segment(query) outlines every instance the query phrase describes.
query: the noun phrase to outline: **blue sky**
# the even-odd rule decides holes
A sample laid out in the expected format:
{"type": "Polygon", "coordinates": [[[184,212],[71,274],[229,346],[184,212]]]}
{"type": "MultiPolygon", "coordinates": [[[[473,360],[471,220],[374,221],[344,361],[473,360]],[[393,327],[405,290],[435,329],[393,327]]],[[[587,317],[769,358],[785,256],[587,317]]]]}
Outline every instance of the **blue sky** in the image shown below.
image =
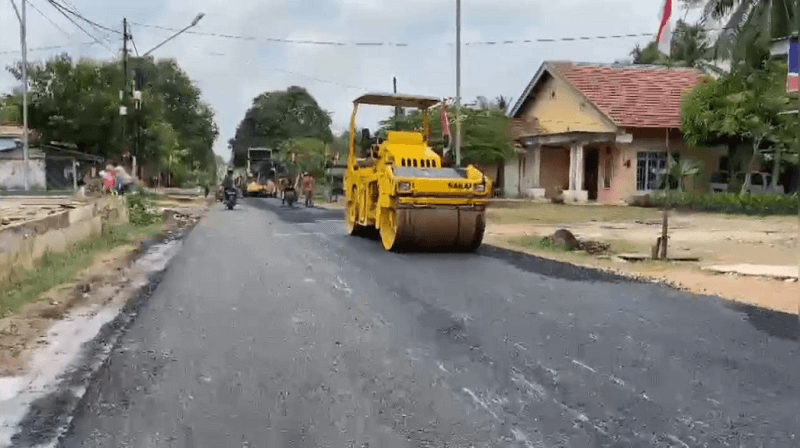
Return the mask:
{"type": "MultiPolygon", "coordinates": [[[[153,56],[175,58],[202,90],[204,99],[215,111],[221,134],[214,151],[228,159],[227,143],[256,94],[297,84],[306,87],[325,110],[332,112],[336,133],[346,128],[353,98],[366,91],[391,91],[393,75],[397,77],[399,92],[443,97],[455,95],[455,0],[137,0],[56,0],[79,10],[86,18],[119,31],[125,16],[130,22],[183,29],[200,11],[206,14],[194,31],[256,37],[257,41],[188,34],[182,35],[155,51],[153,56]],[[321,46],[267,42],[268,38],[395,42],[408,43],[408,47],[321,46]]],[[[516,40],[656,32],[662,0],[556,0],[462,0],[462,42],[516,40]]],[[[471,102],[478,94],[491,98],[502,95],[516,100],[543,60],[553,59],[603,63],[626,58],[634,44],[645,44],[649,38],[635,38],[499,45],[462,45],[462,97],[471,102]]],[[[92,40],[44,0],[28,0],[29,49],[57,45],[72,45],[66,49],[28,52],[30,60],[41,59],[65,50],[76,56],[108,59],[121,57],[121,34],[99,32],[83,22],[81,26],[103,40],[105,46],[81,44],[92,40]],[[59,30],[34,9],[33,5],[64,30],[59,30]]],[[[20,57],[19,26],[9,0],[0,0],[0,63],[4,67],[20,57]]],[[[133,24],[132,33],[139,52],[145,52],[174,33],[133,24]]],[[[388,109],[372,108],[360,115],[360,124],[374,128],[378,120],[390,113],[388,109]]],[[[0,92],[9,92],[15,81],[5,70],[0,76],[0,92]]]]}

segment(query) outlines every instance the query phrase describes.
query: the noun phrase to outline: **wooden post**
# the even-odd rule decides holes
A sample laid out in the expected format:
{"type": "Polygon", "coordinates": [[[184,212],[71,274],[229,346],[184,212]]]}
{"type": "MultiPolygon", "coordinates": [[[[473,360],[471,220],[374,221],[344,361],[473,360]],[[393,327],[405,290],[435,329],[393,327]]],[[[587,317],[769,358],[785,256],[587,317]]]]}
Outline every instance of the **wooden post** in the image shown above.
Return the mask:
{"type": "Polygon", "coordinates": [[[669,198],[670,184],[669,171],[671,158],[669,146],[669,128],[666,129],[666,148],[667,154],[666,165],[665,188],[665,193],[663,211],[662,230],[660,250],[660,257],[663,261],[667,259],[668,233],[668,218],[669,198]]]}

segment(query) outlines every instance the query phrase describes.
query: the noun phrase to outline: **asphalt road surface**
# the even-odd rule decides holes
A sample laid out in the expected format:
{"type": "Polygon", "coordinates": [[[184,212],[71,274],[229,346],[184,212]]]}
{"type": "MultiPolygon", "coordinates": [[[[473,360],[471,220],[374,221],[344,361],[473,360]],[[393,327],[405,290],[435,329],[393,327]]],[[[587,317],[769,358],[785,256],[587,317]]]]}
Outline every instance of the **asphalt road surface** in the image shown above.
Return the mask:
{"type": "Polygon", "coordinates": [[[385,253],[377,240],[345,236],[341,212],[281,206],[279,200],[249,198],[229,212],[218,205],[187,237],[184,247],[87,392],[62,447],[723,447],[800,446],[800,362],[796,317],[734,307],[711,297],[700,297],[485,248],[475,254],[385,253]]]}

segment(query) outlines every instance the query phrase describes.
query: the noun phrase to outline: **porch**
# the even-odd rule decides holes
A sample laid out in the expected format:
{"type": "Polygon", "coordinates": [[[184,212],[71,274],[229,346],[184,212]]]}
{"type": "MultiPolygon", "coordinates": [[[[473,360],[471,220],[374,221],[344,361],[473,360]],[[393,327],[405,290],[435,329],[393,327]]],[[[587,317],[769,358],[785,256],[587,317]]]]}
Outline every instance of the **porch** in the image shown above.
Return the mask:
{"type": "Polygon", "coordinates": [[[523,148],[516,161],[512,161],[506,165],[506,173],[507,181],[516,176],[517,192],[512,192],[506,189],[505,194],[538,199],[550,199],[562,195],[565,201],[583,203],[591,201],[614,202],[618,195],[614,193],[614,169],[617,161],[621,159],[621,149],[616,145],[630,143],[633,137],[627,134],[579,132],[564,133],[524,137],[520,139],[523,148]]]}

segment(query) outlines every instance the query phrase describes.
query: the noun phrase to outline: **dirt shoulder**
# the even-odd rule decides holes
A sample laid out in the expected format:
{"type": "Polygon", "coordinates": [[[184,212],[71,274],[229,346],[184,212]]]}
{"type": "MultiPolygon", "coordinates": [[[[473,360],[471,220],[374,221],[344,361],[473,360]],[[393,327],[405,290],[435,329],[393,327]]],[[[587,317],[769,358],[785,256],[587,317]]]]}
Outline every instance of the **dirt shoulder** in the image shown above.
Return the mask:
{"type": "MultiPolygon", "coordinates": [[[[103,235],[108,241],[100,239],[77,245],[68,252],[55,257],[63,257],[65,262],[46,269],[56,269],[67,280],[59,283],[0,320],[0,376],[19,375],[24,373],[31,354],[45,342],[48,329],[59,320],[67,318],[72,310],[79,307],[108,304],[111,300],[119,300],[124,291],[132,292],[131,279],[127,277],[126,270],[144,251],[148,242],[193,226],[207,212],[207,204],[205,200],[182,201],[178,204],[157,200],[155,206],[164,217],[163,221],[144,227],[125,225],[110,229],[116,236],[103,235]],[[90,251],[89,258],[75,256],[75,251],[90,251]],[[80,263],[78,268],[69,264],[80,263]]],[[[37,276],[47,275],[42,265],[27,274],[27,282],[36,281],[37,276]]],[[[26,288],[24,279],[19,288],[26,288]]]]}
{"type": "Polygon", "coordinates": [[[798,221],[796,217],[752,217],[703,213],[670,213],[670,257],[699,257],[699,262],[664,262],[658,261],[624,262],[613,255],[623,253],[647,254],[661,232],[661,211],[631,207],[589,205],[585,206],[528,203],[510,207],[489,208],[485,243],[527,252],[544,257],[669,284],[699,294],[707,294],[797,315],[800,304],[800,282],[731,274],[720,275],[701,270],[703,266],[735,264],[779,265],[798,266],[798,221]],[[562,228],[569,230],[580,239],[602,242],[610,246],[609,252],[597,256],[581,251],[566,251],[540,244],[541,239],[562,228]]]}

